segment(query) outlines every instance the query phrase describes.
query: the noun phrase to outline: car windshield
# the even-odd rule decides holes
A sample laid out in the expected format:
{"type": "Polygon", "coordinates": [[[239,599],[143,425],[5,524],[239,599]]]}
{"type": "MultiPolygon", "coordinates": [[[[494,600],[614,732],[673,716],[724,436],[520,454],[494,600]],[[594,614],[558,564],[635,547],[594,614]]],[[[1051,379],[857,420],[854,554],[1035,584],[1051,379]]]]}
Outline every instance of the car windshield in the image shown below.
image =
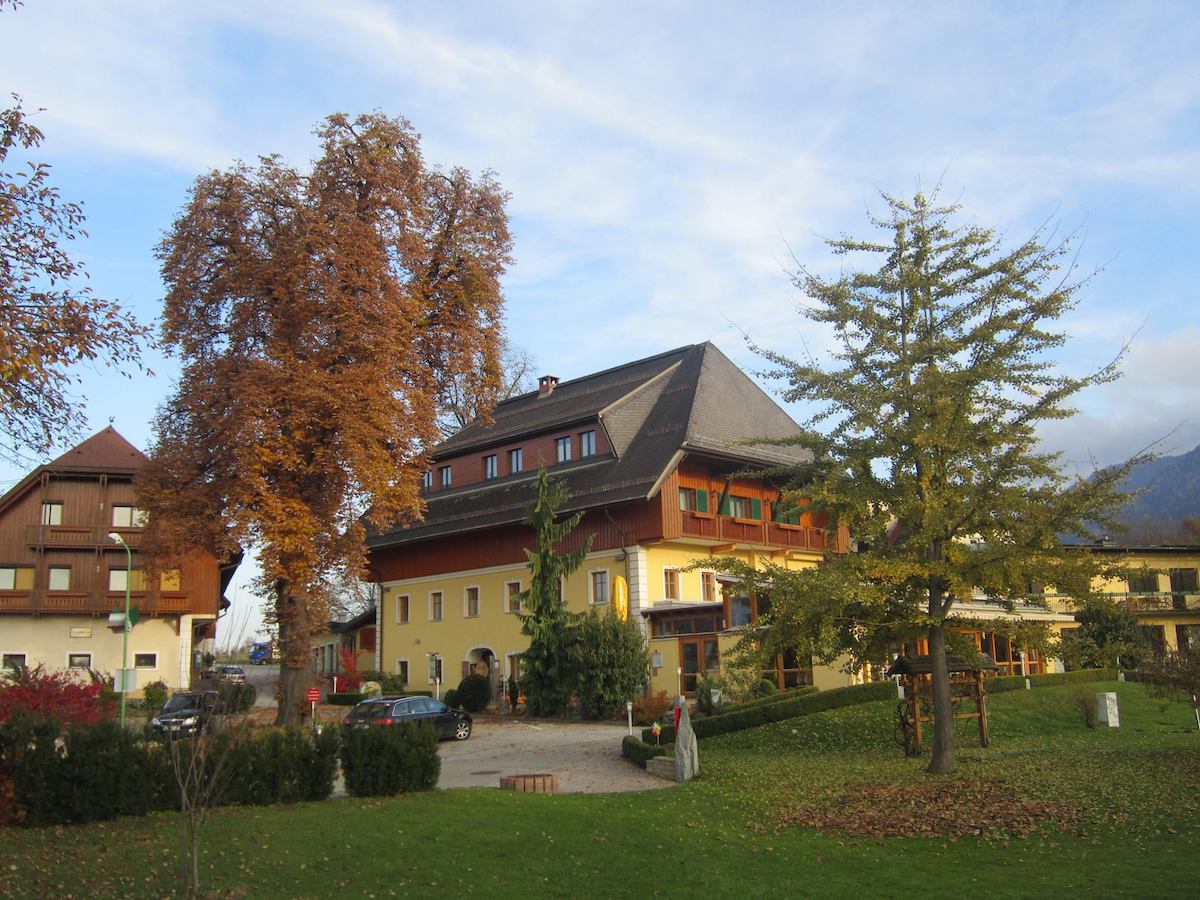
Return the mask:
{"type": "Polygon", "coordinates": [[[180,693],[172,696],[166,703],[163,708],[164,711],[176,711],[188,709],[196,709],[200,707],[199,694],[180,693]]]}

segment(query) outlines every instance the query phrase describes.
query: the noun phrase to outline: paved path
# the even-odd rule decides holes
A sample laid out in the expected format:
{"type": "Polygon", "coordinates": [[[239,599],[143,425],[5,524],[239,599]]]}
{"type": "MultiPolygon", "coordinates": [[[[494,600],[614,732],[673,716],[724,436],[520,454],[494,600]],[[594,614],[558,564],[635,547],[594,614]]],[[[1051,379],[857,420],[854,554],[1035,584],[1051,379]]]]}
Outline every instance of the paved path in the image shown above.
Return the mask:
{"type": "Polygon", "coordinates": [[[639,767],[623,759],[620,754],[621,739],[628,733],[626,727],[607,724],[531,720],[487,716],[476,717],[472,737],[465,742],[443,741],[439,746],[442,765],[438,788],[477,787],[498,787],[501,775],[554,773],[559,775],[559,792],[564,793],[620,792],[671,787],[674,783],[649,775],[639,767]]]}

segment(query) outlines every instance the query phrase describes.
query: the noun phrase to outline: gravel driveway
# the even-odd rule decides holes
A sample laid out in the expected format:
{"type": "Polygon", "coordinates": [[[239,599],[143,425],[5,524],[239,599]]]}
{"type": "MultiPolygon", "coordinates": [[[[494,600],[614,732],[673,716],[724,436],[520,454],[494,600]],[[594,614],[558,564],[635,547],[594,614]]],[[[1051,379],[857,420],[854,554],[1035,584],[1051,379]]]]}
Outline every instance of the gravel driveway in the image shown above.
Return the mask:
{"type": "Polygon", "coordinates": [[[675,783],[652,776],[620,756],[621,739],[627,734],[627,727],[607,724],[547,721],[475,716],[473,736],[465,742],[444,741],[438,746],[442,764],[438,788],[479,787],[498,787],[501,775],[553,773],[559,775],[559,793],[594,793],[631,791],[671,787],[675,783]]]}

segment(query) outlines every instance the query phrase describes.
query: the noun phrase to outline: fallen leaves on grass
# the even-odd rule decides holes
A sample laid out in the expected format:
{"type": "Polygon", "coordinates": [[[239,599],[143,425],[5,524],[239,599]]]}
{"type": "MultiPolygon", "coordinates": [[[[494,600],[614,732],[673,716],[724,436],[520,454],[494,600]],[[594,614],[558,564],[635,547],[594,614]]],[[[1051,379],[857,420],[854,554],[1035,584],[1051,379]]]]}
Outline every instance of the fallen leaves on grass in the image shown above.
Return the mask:
{"type": "Polygon", "coordinates": [[[1047,824],[1060,828],[1071,825],[1078,820],[1078,812],[1069,805],[1022,796],[1005,782],[985,779],[954,779],[925,783],[885,783],[852,781],[839,786],[827,788],[807,802],[783,807],[777,818],[777,827],[807,827],[865,837],[945,837],[953,840],[968,835],[1002,838],[1026,835],[1047,824]]]}

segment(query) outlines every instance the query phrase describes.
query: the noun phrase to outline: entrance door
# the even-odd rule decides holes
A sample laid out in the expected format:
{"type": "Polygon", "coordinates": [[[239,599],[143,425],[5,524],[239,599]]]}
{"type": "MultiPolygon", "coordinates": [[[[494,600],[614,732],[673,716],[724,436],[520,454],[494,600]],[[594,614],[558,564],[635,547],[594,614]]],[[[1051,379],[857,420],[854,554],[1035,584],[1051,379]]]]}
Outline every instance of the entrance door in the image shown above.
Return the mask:
{"type": "Polygon", "coordinates": [[[680,639],[680,654],[682,674],[682,689],[685,694],[694,694],[698,675],[702,672],[716,673],[720,671],[718,643],[715,637],[680,639]]]}

